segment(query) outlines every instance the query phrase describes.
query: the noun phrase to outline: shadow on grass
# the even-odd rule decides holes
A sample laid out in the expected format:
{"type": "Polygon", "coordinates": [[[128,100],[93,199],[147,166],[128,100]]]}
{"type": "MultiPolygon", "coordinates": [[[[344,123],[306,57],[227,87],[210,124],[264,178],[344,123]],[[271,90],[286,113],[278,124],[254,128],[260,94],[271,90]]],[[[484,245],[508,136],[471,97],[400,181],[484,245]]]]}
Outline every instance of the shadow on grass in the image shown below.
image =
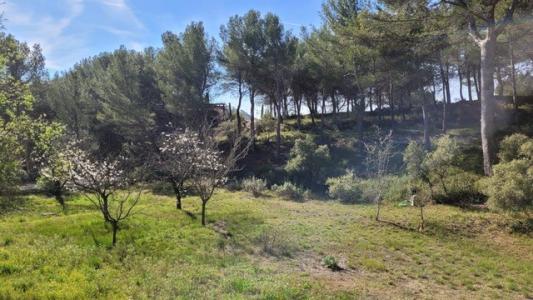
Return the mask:
{"type": "Polygon", "coordinates": [[[28,206],[28,202],[26,198],[21,196],[0,196],[0,215],[6,215],[9,213],[23,209],[28,206]]]}
{"type": "Polygon", "coordinates": [[[197,218],[197,216],[193,213],[183,209],[181,210],[189,217],[194,220],[198,219],[197,218]]]}
{"type": "Polygon", "coordinates": [[[384,220],[380,219],[382,220],[378,220],[378,222],[385,224],[401,229],[405,231],[416,232],[418,232],[418,230],[416,230],[413,228],[406,226],[402,224],[390,221],[384,220]]]}
{"type": "Polygon", "coordinates": [[[480,233],[480,230],[471,228],[471,227],[465,224],[456,224],[452,223],[448,224],[445,224],[441,222],[436,222],[428,220],[425,221],[424,230],[421,231],[417,228],[406,225],[401,223],[384,220],[380,220],[379,223],[385,224],[399,229],[407,232],[418,233],[424,235],[428,237],[443,238],[449,240],[454,240],[466,238],[473,238],[480,233]]]}

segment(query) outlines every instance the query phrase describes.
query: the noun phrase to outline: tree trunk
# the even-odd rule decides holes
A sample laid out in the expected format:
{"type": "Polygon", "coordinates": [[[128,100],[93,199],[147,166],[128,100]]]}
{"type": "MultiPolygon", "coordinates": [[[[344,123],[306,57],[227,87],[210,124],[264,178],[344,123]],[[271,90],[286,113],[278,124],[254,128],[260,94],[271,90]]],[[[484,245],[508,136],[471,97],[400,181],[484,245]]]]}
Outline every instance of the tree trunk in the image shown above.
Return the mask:
{"type": "Polygon", "coordinates": [[[322,109],[322,114],[323,116],[326,112],[326,96],[325,98],[324,94],[322,94],[322,104],[321,111],[322,109]]]}
{"type": "Polygon", "coordinates": [[[315,126],[315,115],[317,111],[316,110],[316,103],[317,101],[316,96],[312,98],[310,96],[309,99],[306,95],[306,100],[308,108],[309,108],[311,119],[313,126],[315,126]]]}
{"type": "Polygon", "coordinates": [[[377,210],[375,218],[376,221],[380,221],[380,217],[381,203],[381,196],[378,196],[377,201],[377,210]]]}
{"type": "Polygon", "coordinates": [[[420,205],[420,216],[421,220],[419,221],[421,221],[419,226],[419,230],[420,232],[424,231],[425,223],[423,211],[423,206],[420,202],[419,207],[420,205]]]}
{"type": "Polygon", "coordinates": [[[255,145],[255,90],[252,88],[249,89],[250,97],[250,136],[253,144],[254,143],[255,145]]]}
{"type": "Polygon", "coordinates": [[[357,113],[358,114],[357,119],[357,129],[359,137],[361,137],[362,139],[363,134],[364,114],[365,107],[366,105],[364,95],[362,95],[361,99],[358,105],[356,105],[357,113]]]}
{"type": "Polygon", "coordinates": [[[369,110],[372,114],[373,110],[373,98],[374,90],[375,89],[371,88],[369,90],[369,110]]]}
{"type": "Polygon", "coordinates": [[[176,199],[176,208],[179,210],[183,209],[182,208],[181,195],[181,191],[180,184],[179,184],[173,180],[170,180],[170,181],[172,185],[173,189],[176,199]]]}
{"type": "Polygon", "coordinates": [[[479,45],[481,52],[481,114],[481,133],[483,156],[484,175],[491,176],[492,174],[492,164],[494,156],[494,147],[493,143],[494,131],[494,114],[493,110],[494,100],[494,81],[493,77],[494,71],[494,62],[496,42],[496,35],[494,31],[494,27],[490,26],[486,35],[486,39],[480,42],[479,45]]]}
{"type": "Polygon", "coordinates": [[[382,114],[382,95],[381,90],[378,89],[377,97],[378,103],[378,121],[381,123],[383,117],[382,114]]]}
{"type": "Polygon", "coordinates": [[[463,78],[461,70],[461,69],[458,65],[458,69],[459,85],[460,97],[461,101],[464,101],[465,99],[463,93],[463,78]]]}
{"type": "Polygon", "coordinates": [[[394,109],[394,105],[393,88],[393,84],[392,79],[389,74],[389,106],[390,110],[391,122],[393,122],[395,118],[394,109]]]}
{"type": "Polygon", "coordinates": [[[496,78],[498,83],[498,87],[497,92],[498,96],[503,96],[504,92],[504,88],[503,81],[501,74],[501,69],[498,65],[498,67],[496,67],[496,78]]]}
{"type": "Polygon", "coordinates": [[[240,135],[242,129],[241,126],[241,118],[240,113],[242,101],[243,94],[242,89],[242,80],[239,74],[238,92],[239,94],[237,109],[236,108],[237,126],[237,133],[240,135]]]}
{"type": "Polygon", "coordinates": [[[433,88],[432,95],[434,105],[438,104],[437,103],[436,93],[437,93],[436,89],[435,76],[433,76],[432,83],[433,88]]]}
{"type": "Polygon", "coordinates": [[[56,200],[60,205],[64,213],[66,210],[66,205],[65,200],[63,194],[63,188],[61,182],[57,181],[54,181],[54,196],[56,200]]]}
{"type": "Polygon", "coordinates": [[[452,99],[451,98],[450,84],[449,77],[449,63],[446,63],[445,66],[446,66],[445,71],[446,80],[445,81],[446,85],[447,103],[450,104],[451,104],[452,99]]]}
{"type": "Polygon", "coordinates": [[[439,66],[441,75],[442,82],[443,96],[442,106],[443,104],[442,111],[442,130],[445,134],[446,133],[447,129],[447,102],[448,102],[446,90],[446,77],[443,65],[440,62],[439,66]]]}
{"type": "Polygon", "coordinates": [[[201,224],[204,226],[206,226],[206,207],[207,201],[204,201],[202,198],[201,213],[201,224]]]}
{"type": "Polygon", "coordinates": [[[477,99],[479,102],[480,98],[480,94],[478,78],[476,74],[477,74],[477,71],[474,70],[473,75],[474,82],[474,86],[476,93],[477,99]]]}
{"type": "Polygon", "coordinates": [[[471,78],[470,65],[468,65],[467,68],[467,73],[466,75],[467,79],[467,83],[468,97],[469,101],[471,101],[473,100],[472,95],[472,85],[471,78]]]}
{"type": "Polygon", "coordinates": [[[299,99],[297,101],[295,97],[295,108],[297,116],[297,125],[298,129],[301,129],[301,104],[302,100],[301,96],[298,96],[299,99]]]}
{"type": "Polygon", "coordinates": [[[403,99],[404,96],[402,92],[400,95],[399,101],[400,99],[399,105],[399,109],[401,113],[402,117],[402,121],[406,121],[406,117],[404,104],[403,99]]]}
{"type": "Polygon", "coordinates": [[[425,102],[422,106],[423,125],[424,129],[424,146],[427,151],[431,148],[430,135],[430,129],[428,105],[425,102]]]}
{"type": "Polygon", "coordinates": [[[513,106],[515,110],[518,110],[517,94],[516,85],[516,74],[514,58],[514,54],[512,42],[513,41],[509,40],[509,52],[511,68],[511,76],[512,90],[512,94],[513,106]]]}
{"type": "Polygon", "coordinates": [[[277,104],[279,105],[274,104],[276,111],[277,109],[276,131],[276,157],[280,158],[281,148],[281,123],[282,119],[281,112],[281,103],[277,104]]]}
{"type": "Polygon", "coordinates": [[[119,228],[118,226],[118,222],[114,221],[112,223],[111,221],[112,231],[112,246],[114,247],[116,245],[117,239],[117,233],[119,228]]]}
{"type": "Polygon", "coordinates": [[[283,117],[286,118],[289,116],[288,103],[288,99],[287,95],[284,95],[283,98],[283,117]]]}

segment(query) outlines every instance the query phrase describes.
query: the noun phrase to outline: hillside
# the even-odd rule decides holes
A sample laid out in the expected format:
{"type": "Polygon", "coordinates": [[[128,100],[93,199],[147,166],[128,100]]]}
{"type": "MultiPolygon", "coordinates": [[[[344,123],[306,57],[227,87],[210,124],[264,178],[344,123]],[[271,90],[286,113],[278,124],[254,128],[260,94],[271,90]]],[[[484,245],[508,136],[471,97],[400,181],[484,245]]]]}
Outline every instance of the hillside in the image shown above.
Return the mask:
{"type": "MultiPolygon", "coordinates": [[[[424,133],[423,120],[418,110],[414,109],[405,112],[405,118],[398,114],[393,121],[389,115],[384,115],[383,120],[379,122],[377,112],[365,112],[362,132],[358,130],[357,117],[352,114],[340,113],[334,118],[331,114],[322,116],[313,123],[309,115],[302,116],[300,127],[295,116],[290,116],[284,119],[281,130],[282,144],[280,157],[276,156],[275,132],[273,127],[266,126],[259,120],[259,133],[256,145],[243,164],[244,168],[240,175],[245,177],[255,175],[266,179],[272,183],[279,183],[287,179],[283,169],[290,155],[290,151],[296,139],[303,139],[307,135],[313,136],[317,144],[327,145],[331,151],[331,155],[335,158],[335,162],[341,170],[352,169],[359,173],[364,174],[366,166],[364,165],[365,151],[362,143],[374,134],[377,125],[384,132],[391,131],[395,147],[395,152],[392,163],[392,172],[403,173],[402,154],[408,143],[412,140],[422,141],[424,133]]],[[[442,127],[442,109],[440,105],[431,106],[429,136],[434,139],[444,134],[448,135],[458,141],[465,155],[463,167],[469,171],[481,174],[483,169],[479,117],[479,101],[467,102],[452,103],[448,109],[448,130],[443,134],[442,127]]],[[[497,112],[497,144],[506,135],[519,132],[530,136],[533,135],[533,99],[527,98],[516,112],[502,101],[497,112]]],[[[226,124],[225,128],[234,128],[234,125],[226,124]]]]}

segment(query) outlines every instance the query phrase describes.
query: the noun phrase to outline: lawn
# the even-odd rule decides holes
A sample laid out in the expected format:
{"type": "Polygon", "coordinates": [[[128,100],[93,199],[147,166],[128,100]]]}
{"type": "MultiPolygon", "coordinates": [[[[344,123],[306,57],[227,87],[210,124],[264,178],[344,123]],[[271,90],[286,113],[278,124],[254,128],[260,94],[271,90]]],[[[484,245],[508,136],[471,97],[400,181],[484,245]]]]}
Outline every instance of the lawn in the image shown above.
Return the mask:
{"type": "Polygon", "coordinates": [[[363,205],[344,205],[336,202],[312,201],[299,203],[282,200],[270,195],[254,199],[248,193],[221,191],[208,204],[208,227],[202,227],[198,218],[199,200],[193,197],[183,200],[186,213],[175,210],[172,198],[145,193],[135,215],[123,225],[116,248],[111,248],[111,234],[98,213],[81,197],[74,197],[68,204],[70,208],[66,215],[62,213],[53,199],[32,195],[17,210],[0,215],[0,299],[35,298],[101,298],[118,299],[122,298],[273,299],[433,298],[462,299],[490,298],[499,299],[520,299],[533,297],[533,238],[523,235],[508,234],[507,217],[487,212],[468,211],[446,206],[432,206],[427,209],[427,228],[425,233],[417,233],[417,209],[388,206],[384,208],[383,219],[390,222],[377,222],[373,220],[374,207],[363,205]],[[325,256],[333,256],[343,270],[332,271],[321,264],[325,256]]]}

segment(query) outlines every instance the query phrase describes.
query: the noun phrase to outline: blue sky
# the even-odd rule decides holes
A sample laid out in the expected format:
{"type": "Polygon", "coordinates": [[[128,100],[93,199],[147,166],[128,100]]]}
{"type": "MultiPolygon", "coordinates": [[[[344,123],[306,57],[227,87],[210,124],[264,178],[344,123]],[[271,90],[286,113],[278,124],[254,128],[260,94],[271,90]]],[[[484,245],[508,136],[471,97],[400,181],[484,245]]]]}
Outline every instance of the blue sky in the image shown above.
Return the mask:
{"type": "Polygon", "coordinates": [[[177,33],[182,32],[186,25],[193,21],[202,21],[210,35],[218,38],[220,26],[228,21],[230,16],[237,14],[242,15],[250,9],[256,9],[263,13],[272,12],[280,16],[286,27],[297,34],[302,25],[317,25],[321,24],[320,11],[322,0],[196,0],[192,1],[180,0],[153,0],[149,1],[133,0],[5,0],[4,5],[0,6],[0,11],[4,11],[6,31],[13,34],[18,38],[31,44],[38,43],[42,46],[50,72],[66,70],[83,58],[115,49],[121,45],[138,50],[151,46],[160,46],[160,34],[170,29],[177,33]]]}

